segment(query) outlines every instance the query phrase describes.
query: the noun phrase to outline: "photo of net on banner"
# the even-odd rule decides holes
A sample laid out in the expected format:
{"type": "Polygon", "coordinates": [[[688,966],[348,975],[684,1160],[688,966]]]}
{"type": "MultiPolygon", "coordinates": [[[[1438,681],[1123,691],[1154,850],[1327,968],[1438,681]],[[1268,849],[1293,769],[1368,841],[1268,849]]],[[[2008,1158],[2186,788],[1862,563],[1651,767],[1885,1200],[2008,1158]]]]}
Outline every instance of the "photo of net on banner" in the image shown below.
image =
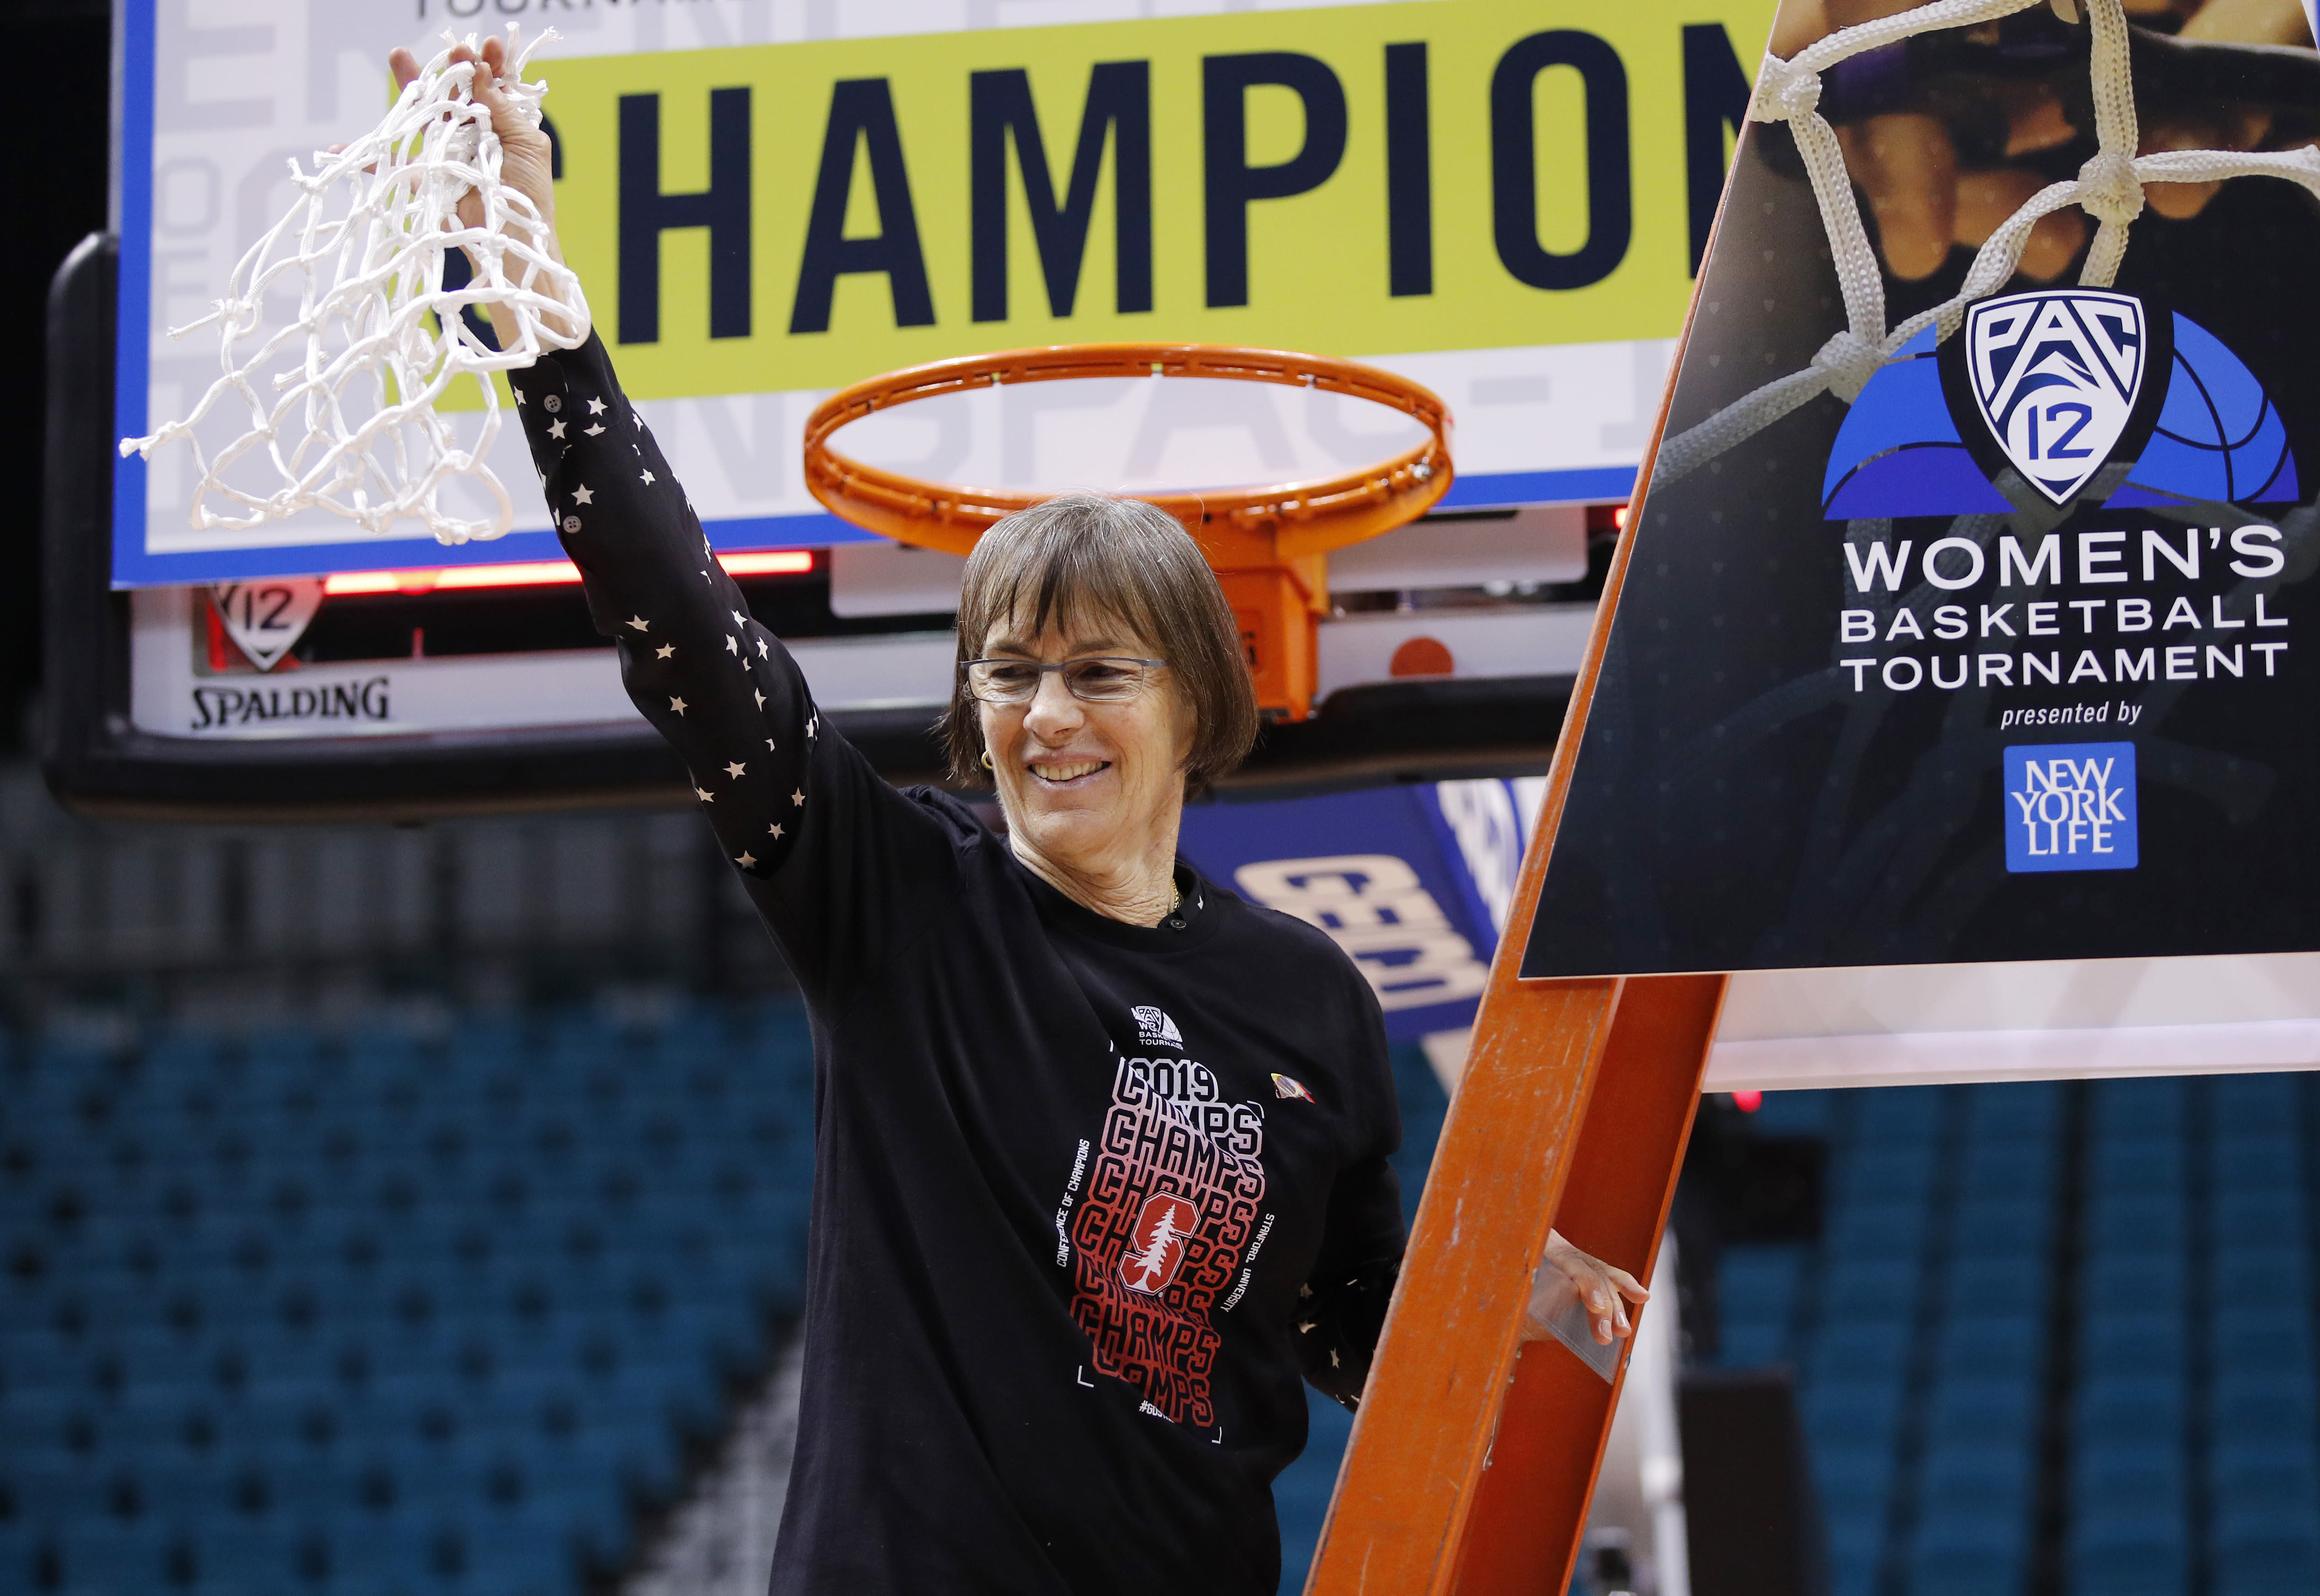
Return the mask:
{"type": "MultiPolygon", "coordinates": [[[[1440,393],[1458,418],[1458,480],[1445,507],[1605,501],[1630,491],[1771,5],[1738,0],[1676,20],[1558,5],[1517,15],[1477,0],[1128,22],[1083,21],[1095,8],[1042,6],[1038,25],[960,31],[951,7],[923,3],[882,7],[878,38],[801,38],[775,5],[732,2],[688,7],[496,8],[493,21],[557,32],[530,59],[557,153],[557,224],[601,329],[720,550],[821,547],[871,539],[815,503],[797,466],[804,422],[820,397],[877,372],[998,348],[1169,339],[1327,351],[1368,360],[1440,393]]],[[[117,436],[136,439],[189,412],[220,372],[214,330],[168,336],[213,311],[249,246],[291,209],[327,150],[370,128],[391,96],[377,63],[396,44],[428,58],[479,22],[435,0],[393,11],[321,6],[251,25],[194,23],[185,6],[130,0],[124,17],[117,436]]],[[[1379,457],[1382,418],[1355,403],[1297,405],[1298,394],[1074,384],[860,427],[863,458],[917,475],[1004,486],[1065,481],[1121,490],[1327,476],[1379,457]]],[[[445,482],[442,514],[487,531],[441,548],[416,516],[304,510],[252,525],[194,525],[194,451],[168,445],[116,469],[113,580],[127,587],[555,557],[515,428],[492,429],[478,383],[460,378],[433,405],[450,449],[488,442],[480,475],[445,482]]],[[[299,317],[295,274],[255,301],[260,334],[299,317]]],[[[249,421],[222,405],[193,434],[212,458],[249,421]]],[[[213,519],[250,519],[213,492],[204,502],[213,519]]],[[[455,249],[443,285],[465,282],[455,249]]]]}

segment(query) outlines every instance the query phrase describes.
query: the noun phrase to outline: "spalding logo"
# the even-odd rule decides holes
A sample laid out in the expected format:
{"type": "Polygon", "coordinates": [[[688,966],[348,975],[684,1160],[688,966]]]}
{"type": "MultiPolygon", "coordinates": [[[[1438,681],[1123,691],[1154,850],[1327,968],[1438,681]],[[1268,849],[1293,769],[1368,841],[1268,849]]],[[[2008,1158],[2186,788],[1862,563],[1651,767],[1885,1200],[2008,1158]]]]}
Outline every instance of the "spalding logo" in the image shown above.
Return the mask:
{"type": "Polygon", "coordinates": [[[2107,460],[2127,426],[2143,387],[2146,340],[2143,305],[2128,295],[2081,289],[2027,293],[1980,302],[1970,309],[1966,324],[1967,358],[1973,395],[1982,419],[2007,458],[2037,491],[2056,505],[2065,504],[2107,460]]]}

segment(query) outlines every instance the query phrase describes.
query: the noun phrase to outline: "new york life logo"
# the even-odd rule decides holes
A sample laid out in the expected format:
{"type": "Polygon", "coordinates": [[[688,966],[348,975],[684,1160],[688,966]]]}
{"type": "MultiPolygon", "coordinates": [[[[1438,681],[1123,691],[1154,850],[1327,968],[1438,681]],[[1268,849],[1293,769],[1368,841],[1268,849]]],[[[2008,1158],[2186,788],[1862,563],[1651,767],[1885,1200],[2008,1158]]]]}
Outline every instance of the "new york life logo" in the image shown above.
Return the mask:
{"type": "Polygon", "coordinates": [[[2135,750],[2131,741],[2075,744],[2011,746],[2004,749],[2002,800],[2007,867],[2009,873],[2133,869],[2140,863],[2135,750]]]}

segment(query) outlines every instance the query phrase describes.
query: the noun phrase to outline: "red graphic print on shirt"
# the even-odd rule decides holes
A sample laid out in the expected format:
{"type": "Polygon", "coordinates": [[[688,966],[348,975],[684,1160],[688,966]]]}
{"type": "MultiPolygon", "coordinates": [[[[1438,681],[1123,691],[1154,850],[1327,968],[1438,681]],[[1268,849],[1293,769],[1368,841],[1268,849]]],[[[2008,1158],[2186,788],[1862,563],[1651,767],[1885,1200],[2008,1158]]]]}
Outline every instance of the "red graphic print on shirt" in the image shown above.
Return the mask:
{"type": "Polygon", "coordinates": [[[1121,1266],[1122,1277],[1131,1290],[1150,1293],[1163,1292],[1177,1277],[1186,1253],[1186,1238],[1197,1234],[1199,1210],[1176,1192],[1163,1192],[1147,1198],[1139,1211],[1129,1251],[1121,1266]]]}
{"type": "Polygon", "coordinates": [[[1092,1343],[1095,1370],[1140,1387],[1146,1401],[1171,1420],[1205,1428],[1215,1422],[1210,1378],[1221,1340],[1209,1317],[1217,1294],[1231,1281],[1259,1212],[1264,1190],[1262,1119],[1255,1105],[1223,1103],[1212,1072],[1191,1060],[1121,1058],[1085,1198],[1071,1221],[1076,1285],[1072,1311],[1092,1343]]]}

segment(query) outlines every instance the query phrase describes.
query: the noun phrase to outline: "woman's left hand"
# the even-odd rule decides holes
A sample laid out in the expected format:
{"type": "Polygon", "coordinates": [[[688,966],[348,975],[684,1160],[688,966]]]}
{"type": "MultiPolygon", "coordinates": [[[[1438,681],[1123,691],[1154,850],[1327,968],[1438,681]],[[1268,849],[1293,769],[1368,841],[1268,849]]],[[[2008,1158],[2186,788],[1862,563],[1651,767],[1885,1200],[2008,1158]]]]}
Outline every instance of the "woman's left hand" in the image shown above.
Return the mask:
{"type": "Polygon", "coordinates": [[[1550,1232],[1545,1257],[1535,1276],[1522,1338],[1526,1341],[1545,1339],[1552,1334],[1548,1323],[1559,1310],[1559,1299],[1572,1292],[1585,1307],[1595,1340],[1603,1346],[1633,1334],[1633,1323],[1625,1307],[1629,1301],[1639,1305],[1649,1300],[1649,1292],[1628,1273],[1577,1249],[1554,1231],[1550,1232]]]}

